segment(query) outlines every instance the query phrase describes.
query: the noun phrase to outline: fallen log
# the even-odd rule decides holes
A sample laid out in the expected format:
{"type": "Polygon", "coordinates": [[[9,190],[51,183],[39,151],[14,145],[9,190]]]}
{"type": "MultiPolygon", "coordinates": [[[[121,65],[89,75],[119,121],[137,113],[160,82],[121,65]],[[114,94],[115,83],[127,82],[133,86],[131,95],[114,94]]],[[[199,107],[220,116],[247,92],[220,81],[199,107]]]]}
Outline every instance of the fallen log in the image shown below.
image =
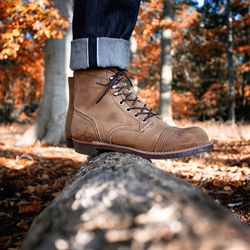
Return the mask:
{"type": "Polygon", "coordinates": [[[149,161],[133,155],[117,153],[104,153],[90,160],[82,167],[69,186],[65,188],[59,196],[34,220],[27,237],[22,247],[23,250],[48,250],[52,249],[65,250],[95,249],[106,250],[118,249],[123,250],[128,249],[139,250],[144,249],[199,250],[245,250],[249,249],[250,232],[248,227],[242,223],[228,211],[217,204],[200,191],[179,179],[157,168],[149,161]]]}

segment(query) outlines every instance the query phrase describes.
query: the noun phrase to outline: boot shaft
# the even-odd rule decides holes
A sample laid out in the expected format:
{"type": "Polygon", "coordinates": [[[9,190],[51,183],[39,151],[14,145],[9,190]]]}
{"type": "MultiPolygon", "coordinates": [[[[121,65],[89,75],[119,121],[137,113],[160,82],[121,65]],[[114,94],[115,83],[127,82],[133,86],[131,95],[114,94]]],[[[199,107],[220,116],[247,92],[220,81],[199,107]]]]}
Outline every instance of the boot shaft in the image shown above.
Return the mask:
{"type": "Polygon", "coordinates": [[[69,98],[69,102],[68,109],[66,117],[65,126],[65,136],[66,142],[68,147],[73,147],[73,143],[71,138],[72,138],[71,130],[71,126],[73,117],[74,107],[74,79],[73,77],[69,77],[68,80],[69,98]]]}
{"type": "MultiPolygon", "coordinates": [[[[91,109],[96,103],[98,99],[103,93],[106,89],[104,87],[99,85],[98,83],[106,85],[109,81],[111,76],[115,74],[115,71],[110,69],[95,69],[97,70],[90,69],[92,70],[87,70],[75,71],[74,74],[74,97],[75,95],[74,105],[78,108],[83,107],[86,109],[91,109]]],[[[102,101],[105,102],[105,100],[102,101]]]]}

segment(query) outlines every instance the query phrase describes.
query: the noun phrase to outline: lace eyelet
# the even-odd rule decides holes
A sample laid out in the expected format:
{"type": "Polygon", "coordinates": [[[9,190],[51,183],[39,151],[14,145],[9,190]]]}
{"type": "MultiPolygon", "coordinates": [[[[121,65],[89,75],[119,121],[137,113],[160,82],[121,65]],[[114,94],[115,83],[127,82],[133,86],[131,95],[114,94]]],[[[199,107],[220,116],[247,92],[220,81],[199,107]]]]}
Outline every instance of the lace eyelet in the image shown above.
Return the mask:
{"type": "Polygon", "coordinates": [[[132,110],[129,108],[127,108],[127,111],[130,112],[132,110]]]}
{"type": "Polygon", "coordinates": [[[138,115],[137,114],[134,115],[137,119],[138,115]]]}
{"type": "Polygon", "coordinates": [[[114,76],[111,76],[110,75],[109,80],[113,80],[114,76]]]}
{"type": "Polygon", "coordinates": [[[115,96],[118,96],[119,93],[116,92],[112,94],[115,96]]]}
{"type": "Polygon", "coordinates": [[[119,105],[123,105],[124,102],[122,101],[118,102],[121,104],[119,105]]]}
{"type": "Polygon", "coordinates": [[[143,122],[146,123],[148,121],[144,119],[143,118],[143,122]]]}

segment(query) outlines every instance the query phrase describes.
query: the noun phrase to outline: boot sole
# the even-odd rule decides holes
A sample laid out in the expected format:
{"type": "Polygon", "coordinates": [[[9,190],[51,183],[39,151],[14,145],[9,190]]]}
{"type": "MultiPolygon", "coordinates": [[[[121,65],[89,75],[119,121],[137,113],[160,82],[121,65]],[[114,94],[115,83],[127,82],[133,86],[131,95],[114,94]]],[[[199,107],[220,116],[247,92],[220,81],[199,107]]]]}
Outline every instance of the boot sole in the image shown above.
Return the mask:
{"type": "Polygon", "coordinates": [[[69,148],[74,148],[74,144],[72,139],[70,138],[66,138],[66,146],[69,148]]]}
{"type": "Polygon", "coordinates": [[[135,154],[147,159],[167,159],[182,158],[195,155],[198,154],[211,150],[213,147],[213,141],[208,144],[197,147],[195,147],[188,149],[176,151],[162,152],[154,152],[144,151],[128,147],[122,146],[96,142],[94,143],[88,142],[84,142],[73,139],[73,143],[75,151],[81,154],[84,154],[94,156],[106,152],[115,152],[128,153],[135,154]]]}

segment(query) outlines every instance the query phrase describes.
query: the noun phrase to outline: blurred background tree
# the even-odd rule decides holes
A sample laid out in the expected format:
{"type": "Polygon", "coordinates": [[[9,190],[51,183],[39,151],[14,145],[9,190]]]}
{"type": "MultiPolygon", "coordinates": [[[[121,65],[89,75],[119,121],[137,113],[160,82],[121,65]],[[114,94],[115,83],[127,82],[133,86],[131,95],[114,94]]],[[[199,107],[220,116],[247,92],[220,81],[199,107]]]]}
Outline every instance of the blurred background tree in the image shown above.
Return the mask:
{"type": "MultiPolygon", "coordinates": [[[[205,2],[188,0],[143,0],[139,16],[132,40],[132,53],[130,70],[138,85],[138,94],[152,107],[160,111],[166,118],[199,120],[250,121],[250,8],[249,1],[241,0],[206,0],[205,2]]],[[[0,118],[1,122],[25,121],[34,122],[36,108],[40,105],[40,110],[37,114],[35,124],[22,140],[33,144],[37,139],[50,143],[57,143],[63,138],[63,126],[67,100],[65,96],[67,60],[62,60],[64,56],[68,57],[70,36],[69,22],[72,12],[72,0],[65,1],[33,0],[26,1],[14,0],[0,2],[0,104],[0,118]],[[58,99],[52,97],[58,90],[58,99]],[[58,127],[56,132],[49,128],[58,127]],[[61,72],[58,76],[55,67],[61,72]],[[59,47],[63,54],[57,53],[59,47]],[[44,52],[46,55],[44,64],[44,52]]]]}
{"type": "Polygon", "coordinates": [[[11,120],[10,113],[15,109],[21,108],[25,105],[32,105],[37,104],[40,98],[44,80],[44,44],[47,39],[52,38],[62,38],[63,34],[62,30],[66,29],[68,24],[67,20],[61,17],[57,9],[48,1],[26,1],[14,0],[12,1],[1,1],[0,5],[0,84],[1,122],[11,120]]]}
{"type": "MultiPolygon", "coordinates": [[[[70,42],[72,38],[72,34],[70,25],[60,27],[66,31],[64,35],[61,39],[51,39],[46,40],[44,48],[44,85],[40,105],[37,114],[35,122],[32,127],[27,130],[24,134],[17,142],[17,146],[32,145],[39,139],[43,144],[58,144],[64,140],[64,135],[65,119],[68,105],[67,80],[67,76],[69,73],[70,42]]],[[[52,0],[54,1],[49,3],[61,14],[56,17],[60,20],[62,19],[61,15],[67,20],[71,20],[73,11],[73,0],[52,0]]]]}
{"type": "Polygon", "coordinates": [[[1,81],[0,99],[2,104],[1,113],[1,121],[11,121],[24,111],[27,113],[34,111],[40,102],[39,108],[34,125],[20,138],[17,145],[33,145],[38,139],[47,143],[58,143],[63,140],[64,122],[67,106],[67,69],[70,45],[70,32],[68,19],[72,16],[72,0],[62,1],[57,0],[51,1],[25,1],[15,0],[15,1],[0,2],[1,12],[0,11],[1,19],[0,51],[1,67],[0,69],[1,81]]]}
{"type": "Polygon", "coordinates": [[[168,18],[162,20],[163,0],[143,1],[141,12],[134,36],[138,42],[137,55],[133,60],[131,68],[139,82],[141,96],[145,99],[155,108],[159,107],[159,95],[158,91],[161,77],[160,66],[161,51],[160,46],[161,34],[170,29],[172,33],[172,39],[170,52],[172,60],[172,76],[173,74],[171,97],[171,105],[175,119],[181,119],[185,118],[204,121],[209,119],[220,120],[242,120],[249,121],[250,117],[250,63],[249,59],[250,49],[250,11],[249,2],[242,0],[232,1],[230,11],[228,7],[228,2],[224,0],[208,0],[204,2],[196,1],[172,1],[172,21],[168,18]],[[226,42],[231,35],[231,43],[226,42]],[[140,65],[140,70],[136,69],[136,65],[140,65]],[[230,23],[230,33],[227,28],[230,23]]]}

